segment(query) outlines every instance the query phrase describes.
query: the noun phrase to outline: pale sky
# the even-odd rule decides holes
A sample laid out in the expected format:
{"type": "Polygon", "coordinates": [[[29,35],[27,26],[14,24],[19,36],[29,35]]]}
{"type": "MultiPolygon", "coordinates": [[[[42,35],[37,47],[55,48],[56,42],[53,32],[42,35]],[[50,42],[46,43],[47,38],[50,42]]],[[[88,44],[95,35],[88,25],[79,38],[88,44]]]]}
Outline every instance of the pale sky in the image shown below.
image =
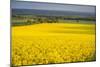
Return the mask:
{"type": "Polygon", "coordinates": [[[20,9],[33,9],[46,10],[52,10],[65,11],[70,11],[83,12],[91,13],[95,13],[95,6],[90,6],[86,5],[88,6],[84,5],[86,6],[78,5],[74,5],[64,4],[60,4],[48,3],[38,2],[34,2],[20,1],[12,1],[11,4],[11,8],[20,9]]]}

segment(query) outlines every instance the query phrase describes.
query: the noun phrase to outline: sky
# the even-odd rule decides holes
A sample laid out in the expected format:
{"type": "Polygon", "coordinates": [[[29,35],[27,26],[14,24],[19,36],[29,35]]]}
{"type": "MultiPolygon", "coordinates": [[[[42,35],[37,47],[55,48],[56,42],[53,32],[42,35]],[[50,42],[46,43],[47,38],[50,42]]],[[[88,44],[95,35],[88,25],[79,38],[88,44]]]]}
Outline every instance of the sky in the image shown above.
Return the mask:
{"type": "Polygon", "coordinates": [[[78,5],[64,4],[60,4],[50,3],[36,2],[32,2],[22,1],[18,1],[12,0],[11,4],[11,8],[18,9],[33,9],[46,10],[51,10],[64,11],[69,11],[82,12],[91,13],[95,13],[95,6],[90,6],[86,5],[82,6],[84,5],[78,5]]]}

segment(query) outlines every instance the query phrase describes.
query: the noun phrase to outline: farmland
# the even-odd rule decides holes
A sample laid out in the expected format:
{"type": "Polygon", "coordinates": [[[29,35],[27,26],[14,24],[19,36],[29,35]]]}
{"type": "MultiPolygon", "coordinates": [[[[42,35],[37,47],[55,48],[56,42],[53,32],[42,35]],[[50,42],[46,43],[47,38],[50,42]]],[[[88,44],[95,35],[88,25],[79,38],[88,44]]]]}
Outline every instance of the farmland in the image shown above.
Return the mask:
{"type": "Polygon", "coordinates": [[[41,23],[39,24],[35,24],[20,26],[12,26],[12,64],[13,66],[28,65],[45,64],[61,63],[78,62],[94,61],[96,60],[95,57],[95,24],[93,23],[87,24],[89,23],[41,23]]]}

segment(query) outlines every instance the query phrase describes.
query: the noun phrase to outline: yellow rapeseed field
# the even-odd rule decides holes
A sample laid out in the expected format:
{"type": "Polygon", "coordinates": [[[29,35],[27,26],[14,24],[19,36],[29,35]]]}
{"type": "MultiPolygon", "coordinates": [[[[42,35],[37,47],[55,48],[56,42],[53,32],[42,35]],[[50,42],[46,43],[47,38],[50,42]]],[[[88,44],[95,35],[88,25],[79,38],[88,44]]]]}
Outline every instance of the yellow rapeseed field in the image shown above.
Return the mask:
{"type": "Polygon", "coordinates": [[[94,61],[95,59],[95,24],[85,24],[63,23],[44,23],[40,24],[36,24],[23,26],[16,26],[12,27],[12,65],[16,66],[25,65],[45,64],[59,63],[74,62],[94,61]]]}

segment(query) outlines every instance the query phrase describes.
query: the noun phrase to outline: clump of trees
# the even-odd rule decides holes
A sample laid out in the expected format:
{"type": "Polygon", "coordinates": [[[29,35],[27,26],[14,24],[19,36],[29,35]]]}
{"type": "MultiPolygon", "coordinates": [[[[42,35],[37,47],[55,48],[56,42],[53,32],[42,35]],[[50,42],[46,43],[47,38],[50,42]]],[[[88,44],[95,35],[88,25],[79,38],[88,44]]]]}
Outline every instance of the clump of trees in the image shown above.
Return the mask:
{"type": "Polygon", "coordinates": [[[59,23],[59,20],[76,20],[76,22],[78,22],[82,20],[89,21],[93,21],[97,20],[93,17],[83,17],[85,18],[80,17],[76,17],[62,16],[48,16],[34,15],[12,15],[12,25],[16,26],[17,25],[27,25],[41,23],[59,23]]]}

